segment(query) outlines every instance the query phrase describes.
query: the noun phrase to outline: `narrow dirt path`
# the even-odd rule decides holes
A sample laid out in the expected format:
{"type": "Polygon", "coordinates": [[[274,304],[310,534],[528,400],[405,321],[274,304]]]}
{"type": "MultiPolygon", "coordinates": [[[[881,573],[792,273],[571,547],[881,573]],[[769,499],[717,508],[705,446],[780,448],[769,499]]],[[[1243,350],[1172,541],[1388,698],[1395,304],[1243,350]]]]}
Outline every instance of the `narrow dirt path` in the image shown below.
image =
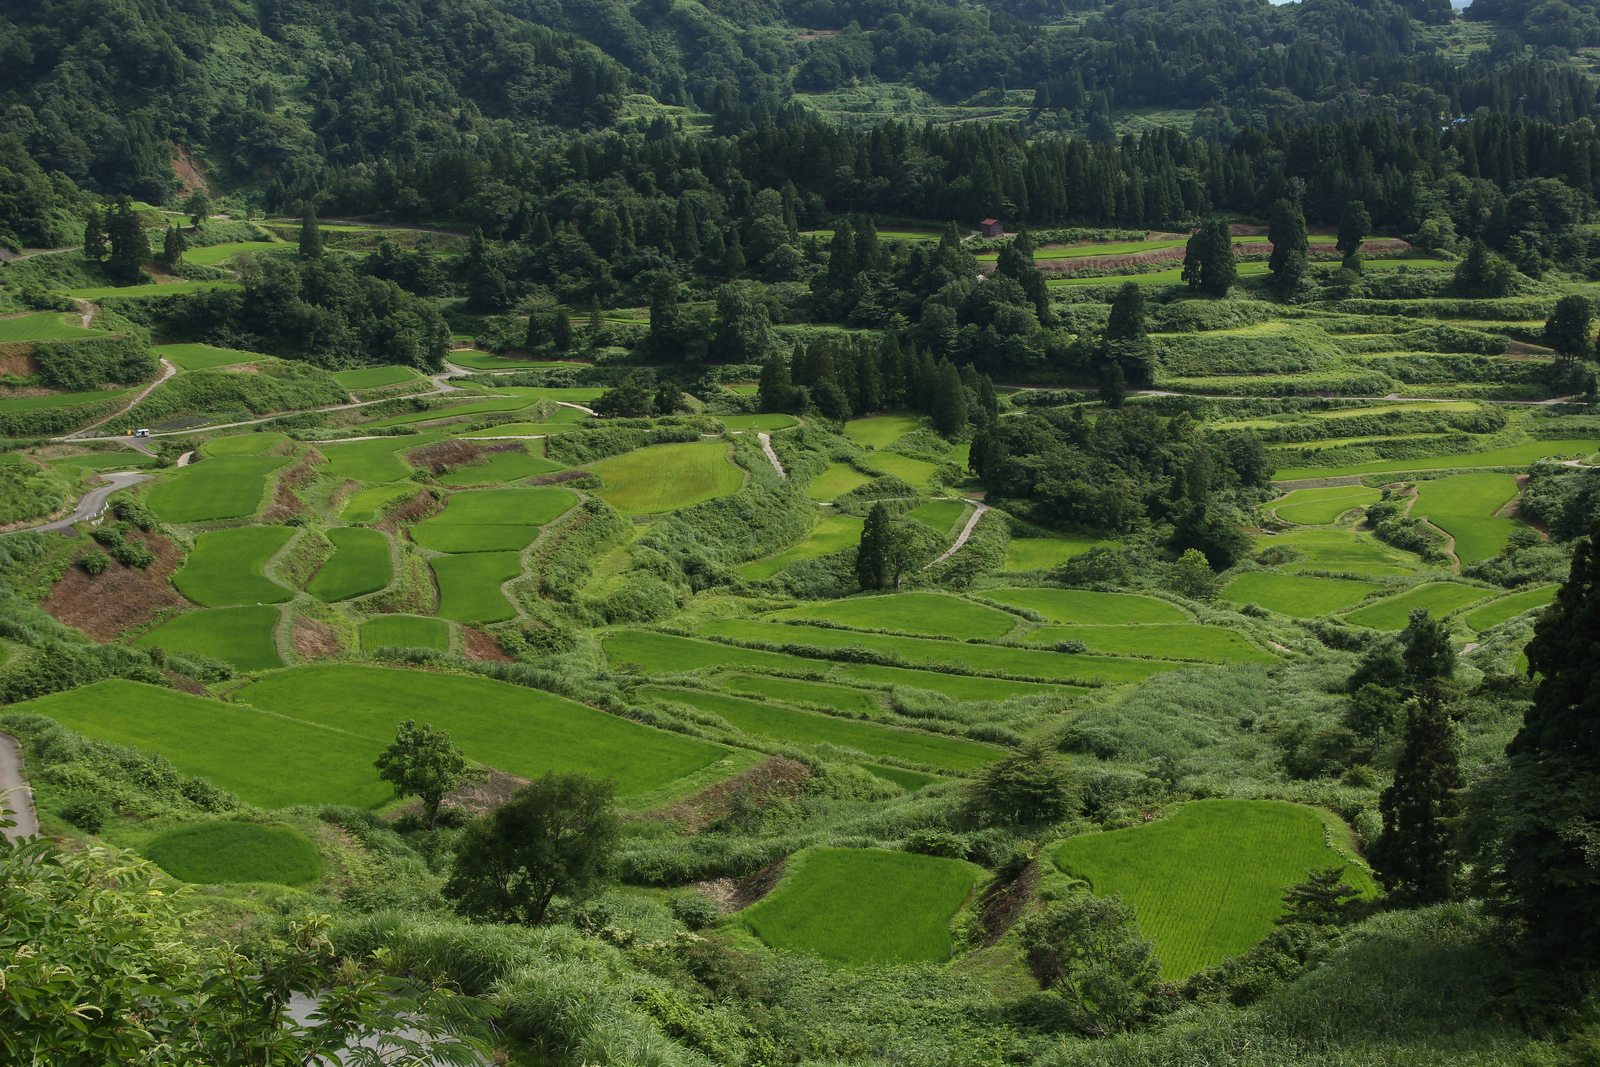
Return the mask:
{"type": "Polygon", "coordinates": [[[181,468],[190,464],[196,454],[195,450],[190,450],[179,456],[175,462],[175,466],[181,468]]]}
{"type": "Polygon", "coordinates": [[[91,431],[125,415],[145,399],[150,393],[177,373],[177,367],[163,356],[159,361],[163,371],[158,378],[143,389],[127,404],[117,411],[70,434],[54,439],[60,441],[76,439],[90,435],[91,431]]]}
{"type": "Polygon", "coordinates": [[[766,456],[780,478],[787,478],[787,473],[782,465],[771,444],[771,436],[766,432],[757,432],[758,439],[766,456]]]}
{"type": "Polygon", "coordinates": [[[593,408],[575,402],[561,401],[554,401],[557,405],[575,409],[582,411],[593,417],[599,417],[599,413],[593,408]]]}
{"type": "Polygon", "coordinates": [[[87,330],[98,313],[98,306],[87,300],[73,297],[75,305],[80,309],[80,327],[87,330]]]}
{"type": "Polygon", "coordinates": [[[0,733],[0,805],[12,812],[11,819],[17,825],[0,830],[8,840],[19,840],[39,835],[39,825],[31,791],[23,773],[23,761],[20,746],[11,735],[0,733]]]}
{"type": "Polygon", "coordinates": [[[974,511],[951,546],[943,553],[924,567],[925,571],[950,558],[966,544],[982,515],[990,509],[986,504],[970,501],[974,506],[974,511]]]}

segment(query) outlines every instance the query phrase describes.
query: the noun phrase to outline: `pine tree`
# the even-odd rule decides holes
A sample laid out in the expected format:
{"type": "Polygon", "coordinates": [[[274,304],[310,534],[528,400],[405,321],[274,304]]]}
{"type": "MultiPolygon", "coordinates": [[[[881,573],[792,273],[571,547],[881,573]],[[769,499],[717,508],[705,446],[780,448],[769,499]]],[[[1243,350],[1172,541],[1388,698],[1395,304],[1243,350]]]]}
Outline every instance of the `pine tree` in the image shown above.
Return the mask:
{"type": "Polygon", "coordinates": [[[862,589],[882,589],[888,580],[888,567],[890,544],[893,539],[892,521],[884,504],[880,502],[873,505],[864,523],[856,557],[855,567],[858,582],[862,589]]]}
{"type": "Polygon", "coordinates": [[[308,203],[304,210],[299,239],[299,254],[301,258],[310,259],[320,258],[323,250],[320,228],[313,206],[308,203]]]}
{"type": "Polygon", "coordinates": [[[1459,792],[1463,785],[1455,734],[1437,688],[1429,685],[1408,709],[1402,748],[1392,784],[1381,793],[1379,805],[1384,829],[1369,851],[1373,866],[1388,893],[1404,905],[1425,905],[1448,900],[1453,896],[1458,863],[1452,843],[1451,821],[1460,813],[1459,792]]]}
{"type": "Polygon", "coordinates": [[[943,436],[952,438],[965,429],[968,420],[966,391],[956,367],[947,361],[942,361],[937,368],[930,414],[935,430],[943,436]]]}
{"type": "Polygon", "coordinates": [[[1297,288],[1307,268],[1308,240],[1305,219],[1299,208],[1288,199],[1279,199],[1273,206],[1270,218],[1268,238],[1272,246],[1268,266],[1280,291],[1287,294],[1297,288]]]}
{"type": "Polygon", "coordinates": [[[83,253],[86,259],[98,263],[105,259],[108,249],[104,223],[100,212],[97,206],[91,205],[85,216],[83,246],[83,253]]]}
{"type": "Polygon", "coordinates": [[[1145,336],[1146,328],[1143,286],[1128,281],[1119,288],[1112,299],[1105,334],[1107,340],[1131,340],[1145,336]]]}
{"type": "Polygon", "coordinates": [[[1364,203],[1358,200],[1353,200],[1346,203],[1340,215],[1336,247],[1347,259],[1358,254],[1360,247],[1371,227],[1371,220],[1364,203]]]}
{"type": "Polygon", "coordinates": [[[1598,525],[1592,535],[1578,544],[1568,578],[1551,606],[1539,619],[1526,651],[1530,674],[1540,679],[1519,731],[1508,746],[1507,790],[1501,806],[1504,825],[1497,906],[1520,926],[1528,954],[1535,959],[1592,968],[1600,963],[1600,863],[1596,863],[1594,842],[1600,838],[1600,687],[1596,683],[1595,643],[1600,640],[1600,529],[1598,525]]]}
{"type": "Polygon", "coordinates": [[[758,404],[762,412],[787,412],[791,410],[794,400],[794,390],[789,363],[780,355],[773,355],[763,366],[758,387],[758,404]]]}

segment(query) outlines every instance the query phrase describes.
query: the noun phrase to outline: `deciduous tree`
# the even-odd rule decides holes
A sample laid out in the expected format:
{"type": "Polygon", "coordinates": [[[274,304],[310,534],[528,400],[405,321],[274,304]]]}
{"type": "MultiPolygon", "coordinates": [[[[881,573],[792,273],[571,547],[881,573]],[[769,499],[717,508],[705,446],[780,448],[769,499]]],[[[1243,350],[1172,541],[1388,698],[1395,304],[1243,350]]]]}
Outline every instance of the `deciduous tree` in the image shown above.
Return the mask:
{"type": "Polygon", "coordinates": [[[1130,1029],[1152,1013],[1161,967],[1152,943],[1139,933],[1132,908],[1116,896],[1105,897],[1082,891],[1058,901],[1025,919],[1018,930],[1032,972],[1045,988],[1060,997],[1072,1027],[1089,1034],[1105,1034],[1130,1029]]]}
{"type": "Polygon", "coordinates": [[[476,773],[464,755],[451,741],[448,733],[426,724],[420,726],[411,718],[399,725],[395,739],[374,761],[381,778],[392,783],[397,797],[416,796],[422,800],[425,819],[430,830],[436,827],[440,806],[448,794],[474,777],[476,773]]]}

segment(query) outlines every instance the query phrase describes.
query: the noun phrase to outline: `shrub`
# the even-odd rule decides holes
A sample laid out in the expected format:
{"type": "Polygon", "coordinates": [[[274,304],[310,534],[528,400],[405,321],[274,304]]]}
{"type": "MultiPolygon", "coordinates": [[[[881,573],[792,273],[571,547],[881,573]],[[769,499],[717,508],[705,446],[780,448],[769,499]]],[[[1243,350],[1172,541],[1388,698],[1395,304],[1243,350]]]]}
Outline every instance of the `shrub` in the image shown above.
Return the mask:
{"type": "Polygon", "coordinates": [[[699,892],[690,891],[676,895],[672,900],[670,905],[673,916],[691,931],[701,930],[712,925],[721,916],[718,907],[710,898],[699,892]]]}
{"type": "Polygon", "coordinates": [[[109,563],[108,557],[102,552],[97,549],[86,553],[78,559],[78,565],[87,573],[93,576],[103,573],[109,563]]]}
{"type": "Polygon", "coordinates": [[[102,829],[108,813],[103,803],[93,796],[78,794],[67,797],[60,810],[61,817],[75,827],[87,833],[96,834],[102,829]]]}

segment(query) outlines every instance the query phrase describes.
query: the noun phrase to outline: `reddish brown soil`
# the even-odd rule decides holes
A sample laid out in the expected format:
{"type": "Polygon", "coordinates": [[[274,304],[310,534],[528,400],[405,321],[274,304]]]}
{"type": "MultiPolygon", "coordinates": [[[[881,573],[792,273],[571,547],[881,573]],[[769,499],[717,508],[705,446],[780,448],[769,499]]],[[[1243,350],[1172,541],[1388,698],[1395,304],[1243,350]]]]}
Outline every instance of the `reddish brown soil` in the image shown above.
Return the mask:
{"type": "Polygon", "coordinates": [[[21,377],[30,376],[39,373],[39,367],[32,353],[31,346],[8,346],[0,347],[0,375],[9,375],[21,377]]]}
{"type": "MultiPolygon", "coordinates": [[[[169,578],[182,561],[182,553],[174,543],[158,535],[129,531],[128,538],[146,543],[156,558],[148,569],[129,568],[112,560],[99,576],[90,576],[79,567],[73,565],[55,584],[41,606],[62,623],[75,627],[97,641],[106,642],[129,630],[146,626],[162,611],[191,605],[170,586],[169,578]]],[[[85,545],[83,551],[88,552],[92,546],[85,545]]]]}
{"type": "Polygon", "coordinates": [[[208,188],[207,179],[202,169],[192,158],[184,146],[176,146],[172,166],[173,172],[181,187],[181,195],[186,196],[195,190],[208,188]]]}
{"type": "Polygon", "coordinates": [[[388,509],[376,525],[380,529],[393,535],[403,526],[420,521],[435,512],[440,506],[438,501],[425,491],[420,491],[411,498],[388,509]]]}
{"type": "Polygon", "coordinates": [[[506,654],[496,639],[490,633],[463,625],[461,629],[465,654],[468,659],[479,661],[508,662],[513,658],[506,654]]]}
{"type": "Polygon", "coordinates": [[[775,798],[791,798],[799,795],[812,770],[804,764],[781,757],[768,757],[755,766],[667,807],[648,813],[648,817],[679,824],[689,832],[695,832],[723,818],[731,811],[734,798],[743,795],[758,803],[775,798]]]}
{"type": "Polygon", "coordinates": [[[313,452],[308,454],[279,479],[275,490],[273,505],[263,514],[263,522],[281,522],[300,512],[302,505],[294,491],[314,480],[317,465],[321,462],[321,456],[313,452]]]}
{"type": "Polygon", "coordinates": [[[742,879],[722,878],[693,883],[690,888],[711,899],[722,913],[727,914],[750,906],[768,894],[781,880],[787,860],[780,860],[742,879]]]}
{"type": "Polygon", "coordinates": [[[328,624],[297,614],[293,621],[292,639],[295,653],[301,659],[306,661],[337,656],[344,651],[336,630],[328,624]]]}
{"type": "Polygon", "coordinates": [[[1032,898],[1040,878],[1038,862],[1034,860],[1015,879],[1004,883],[997,881],[991,885],[982,898],[980,916],[985,930],[983,947],[993,946],[1018,921],[1032,898]]]}
{"type": "Polygon", "coordinates": [[[582,469],[567,470],[555,472],[532,479],[528,484],[535,485],[551,485],[591,477],[590,472],[582,469]]]}
{"type": "Polygon", "coordinates": [[[187,694],[203,696],[207,694],[206,686],[190,677],[170,671],[164,671],[165,679],[176,689],[187,694]]]}
{"type": "Polygon", "coordinates": [[[426,469],[435,475],[485,462],[488,456],[493,454],[514,451],[522,447],[519,442],[501,442],[478,444],[463,440],[445,440],[414,449],[406,453],[407,459],[414,465],[426,469]]]}

